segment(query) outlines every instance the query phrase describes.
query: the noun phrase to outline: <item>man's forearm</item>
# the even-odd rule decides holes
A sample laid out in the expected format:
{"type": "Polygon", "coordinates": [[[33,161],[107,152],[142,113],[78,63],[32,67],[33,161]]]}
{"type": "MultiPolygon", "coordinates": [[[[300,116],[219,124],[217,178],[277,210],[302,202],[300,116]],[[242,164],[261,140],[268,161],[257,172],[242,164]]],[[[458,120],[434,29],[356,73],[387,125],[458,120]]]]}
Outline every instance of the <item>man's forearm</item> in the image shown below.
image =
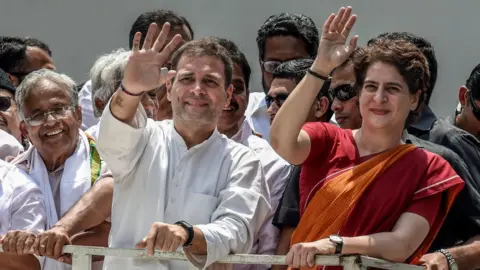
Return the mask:
{"type": "Polygon", "coordinates": [[[480,236],[476,236],[467,241],[464,245],[448,249],[447,249],[451,254],[458,266],[458,269],[480,269],[480,236]]]}
{"type": "Polygon", "coordinates": [[[110,105],[110,110],[113,116],[119,120],[127,124],[131,125],[138,107],[141,100],[142,96],[135,96],[129,95],[118,89],[113,96],[110,105]]]}
{"type": "Polygon", "coordinates": [[[0,270],[36,270],[36,269],[40,270],[41,268],[38,259],[33,255],[18,255],[10,253],[5,253],[1,252],[0,255],[0,270]]]}
{"type": "Polygon", "coordinates": [[[113,196],[113,187],[114,183],[113,178],[107,177],[100,180],[82,196],[82,197],[54,226],[64,228],[69,236],[71,236],[75,234],[98,225],[105,221],[105,219],[109,217],[111,213],[111,208],[113,196]]]}

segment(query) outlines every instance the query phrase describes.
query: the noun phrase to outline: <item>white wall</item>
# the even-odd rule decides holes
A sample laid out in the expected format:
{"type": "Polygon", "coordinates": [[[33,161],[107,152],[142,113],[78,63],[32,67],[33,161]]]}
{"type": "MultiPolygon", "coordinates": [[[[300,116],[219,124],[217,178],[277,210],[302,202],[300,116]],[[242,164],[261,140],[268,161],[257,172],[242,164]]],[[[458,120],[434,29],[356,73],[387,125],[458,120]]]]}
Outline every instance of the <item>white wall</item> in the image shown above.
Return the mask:
{"type": "Polygon", "coordinates": [[[156,8],[169,8],[175,10],[190,20],[197,37],[209,35],[216,35],[234,40],[247,55],[254,72],[251,82],[252,90],[260,91],[260,80],[255,39],[257,29],[269,15],[282,12],[302,13],[313,18],[319,28],[329,14],[336,11],[340,5],[352,5],[359,19],[353,31],[360,36],[360,44],[364,44],[370,38],[382,32],[391,31],[408,31],[427,37],[436,48],[439,65],[439,77],[432,103],[435,112],[442,117],[450,114],[457,102],[458,87],[463,84],[473,67],[480,62],[480,55],[478,54],[480,1],[472,0],[453,1],[449,0],[351,0],[347,1],[327,0],[169,0],[0,0],[0,35],[34,36],[47,42],[53,51],[53,57],[59,71],[69,74],[79,82],[86,79],[89,69],[97,57],[116,48],[128,46],[128,33],[131,25],[140,13],[156,8]]]}

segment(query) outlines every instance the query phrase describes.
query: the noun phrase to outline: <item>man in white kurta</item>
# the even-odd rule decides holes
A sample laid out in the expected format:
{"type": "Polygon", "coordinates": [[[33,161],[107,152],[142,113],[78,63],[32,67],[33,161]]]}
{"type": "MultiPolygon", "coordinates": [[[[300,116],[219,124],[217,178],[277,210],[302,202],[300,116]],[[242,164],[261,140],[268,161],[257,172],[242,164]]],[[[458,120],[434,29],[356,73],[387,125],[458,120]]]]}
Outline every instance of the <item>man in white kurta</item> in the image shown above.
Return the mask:
{"type": "MultiPolygon", "coordinates": [[[[103,158],[109,165],[115,180],[111,220],[112,224],[109,242],[109,247],[120,248],[146,247],[150,253],[153,247],[160,250],[175,250],[188,243],[187,235],[193,236],[192,245],[183,249],[190,263],[199,269],[210,267],[214,269],[231,269],[232,265],[212,264],[231,253],[247,253],[251,248],[256,228],[260,227],[270,210],[269,193],[260,161],[252,150],[234,142],[219,133],[215,127],[219,116],[230,97],[232,89],[230,85],[232,64],[224,48],[213,40],[207,38],[187,43],[175,52],[172,58],[172,68],[177,72],[169,72],[169,77],[166,81],[168,98],[172,101],[173,119],[158,122],[148,119],[140,103],[141,95],[163,83],[159,71],[181,39],[177,34],[168,45],[163,47],[169,28],[167,23],[152,47],[152,39],[146,38],[141,51],[138,46],[138,34],[134,40],[133,52],[126,66],[123,81],[102,115],[97,146],[103,158]],[[173,225],[179,221],[185,221],[193,226],[193,234],[179,225],[173,225]]],[[[188,269],[188,262],[149,260],[138,258],[111,258],[104,261],[104,269],[188,269]]],[[[156,25],[151,25],[147,37],[156,31],[156,25]]]]}
{"type": "MultiPolygon", "coordinates": [[[[21,171],[13,165],[1,160],[0,161],[0,239],[4,240],[7,248],[10,236],[5,237],[9,231],[25,231],[31,234],[36,234],[46,229],[46,216],[43,196],[41,191],[28,175],[21,171]]],[[[17,267],[24,267],[28,268],[38,264],[32,255],[23,258],[16,255],[4,253],[0,255],[0,266],[9,268],[14,266],[9,264],[12,260],[19,260],[17,267]]],[[[12,252],[17,252],[14,250],[8,250],[12,252]]]]}

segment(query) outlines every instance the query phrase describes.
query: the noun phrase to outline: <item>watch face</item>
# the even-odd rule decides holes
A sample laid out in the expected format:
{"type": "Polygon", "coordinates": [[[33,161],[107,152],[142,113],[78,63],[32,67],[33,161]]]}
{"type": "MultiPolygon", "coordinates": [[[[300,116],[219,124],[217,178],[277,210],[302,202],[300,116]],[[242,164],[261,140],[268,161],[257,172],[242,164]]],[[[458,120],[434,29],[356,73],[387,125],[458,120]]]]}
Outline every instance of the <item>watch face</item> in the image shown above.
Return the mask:
{"type": "Polygon", "coordinates": [[[336,235],[331,235],[333,236],[330,236],[331,241],[336,242],[334,243],[339,243],[343,242],[342,238],[336,235]]]}

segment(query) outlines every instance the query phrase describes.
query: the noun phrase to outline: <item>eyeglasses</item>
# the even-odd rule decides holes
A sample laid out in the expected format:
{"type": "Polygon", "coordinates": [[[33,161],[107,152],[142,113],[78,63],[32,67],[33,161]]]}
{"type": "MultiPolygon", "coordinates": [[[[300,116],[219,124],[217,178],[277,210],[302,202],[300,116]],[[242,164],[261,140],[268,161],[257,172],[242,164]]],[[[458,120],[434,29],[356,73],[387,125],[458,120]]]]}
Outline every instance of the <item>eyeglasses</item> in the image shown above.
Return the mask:
{"type": "Polygon", "coordinates": [[[287,98],[288,98],[289,94],[284,93],[280,93],[282,94],[279,94],[274,97],[273,97],[269,95],[266,96],[265,99],[267,107],[268,108],[272,105],[273,101],[279,107],[281,107],[287,98]]]}
{"type": "Polygon", "coordinates": [[[261,61],[261,64],[264,70],[269,73],[273,73],[277,67],[281,64],[283,63],[279,61],[261,61]]]}
{"type": "Polygon", "coordinates": [[[0,97],[0,111],[7,111],[12,105],[12,99],[11,97],[1,96],[0,97]]]}
{"type": "Polygon", "coordinates": [[[340,100],[341,101],[345,101],[349,100],[354,97],[358,95],[357,94],[354,87],[350,84],[343,84],[328,90],[330,96],[332,100],[336,98],[340,100]]]}
{"type": "Polygon", "coordinates": [[[48,116],[50,115],[56,120],[64,118],[71,115],[72,112],[75,107],[73,106],[66,106],[64,107],[56,108],[44,113],[38,113],[30,117],[23,119],[31,126],[38,126],[43,124],[48,121],[48,116]]]}
{"type": "Polygon", "coordinates": [[[469,90],[469,96],[470,102],[472,106],[472,112],[477,119],[478,120],[480,120],[480,108],[476,105],[475,100],[472,94],[472,92],[473,91],[469,90]]]}

